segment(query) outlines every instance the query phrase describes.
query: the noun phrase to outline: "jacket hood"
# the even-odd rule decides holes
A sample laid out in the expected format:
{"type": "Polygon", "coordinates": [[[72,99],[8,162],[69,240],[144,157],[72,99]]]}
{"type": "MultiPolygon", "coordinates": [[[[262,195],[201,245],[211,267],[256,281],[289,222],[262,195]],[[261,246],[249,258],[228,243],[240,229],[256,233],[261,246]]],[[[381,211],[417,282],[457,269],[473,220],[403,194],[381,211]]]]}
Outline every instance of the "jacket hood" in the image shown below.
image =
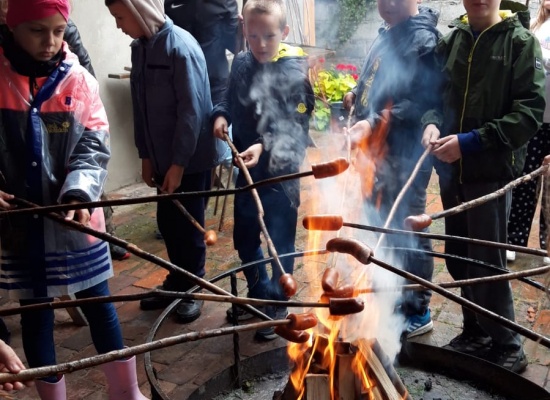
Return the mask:
{"type": "Polygon", "coordinates": [[[411,18],[411,22],[416,25],[416,24],[425,27],[429,27],[433,28],[436,27],[440,16],[440,12],[434,9],[420,5],[419,10],[419,14],[411,18]]]}
{"type": "MultiPolygon", "coordinates": [[[[529,29],[530,27],[530,17],[529,13],[528,8],[524,5],[515,1],[508,0],[504,0],[501,2],[499,14],[503,21],[510,23],[514,23],[513,22],[515,16],[524,28],[529,29]]],[[[468,25],[468,18],[467,14],[463,14],[449,26],[453,27],[461,25],[468,25]]]]}
{"type": "Polygon", "coordinates": [[[164,4],[164,0],[121,0],[131,11],[144,31],[145,35],[148,39],[155,35],[165,23],[164,4]]]}
{"type": "Polygon", "coordinates": [[[286,43],[280,43],[278,52],[276,56],[270,61],[275,62],[283,58],[290,57],[304,57],[307,55],[302,48],[296,46],[292,46],[286,43]]]}

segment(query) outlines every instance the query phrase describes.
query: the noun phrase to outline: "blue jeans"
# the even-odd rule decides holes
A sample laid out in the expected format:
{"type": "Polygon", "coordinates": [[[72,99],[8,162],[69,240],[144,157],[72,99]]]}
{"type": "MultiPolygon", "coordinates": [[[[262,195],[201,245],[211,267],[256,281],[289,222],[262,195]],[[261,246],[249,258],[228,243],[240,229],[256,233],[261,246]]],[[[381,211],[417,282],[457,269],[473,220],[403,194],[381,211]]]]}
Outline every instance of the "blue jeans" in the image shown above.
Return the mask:
{"type": "MultiPolygon", "coordinates": [[[[28,364],[31,368],[57,364],[56,360],[54,336],[54,310],[41,310],[39,311],[26,311],[21,313],[21,321],[23,345],[28,364]]],[[[122,334],[115,308],[112,303],[103,303],[80,306],[88,321],[93,342],[98,353],[105,353],[123,348],[122,334]]],[[[100,296],[106,296],[110,295],[107,280],[75,294],[76,299],[81,299],[100,296]]],[[[27,300],[19,300],[22,306],[26,305],[51,302],[53,298],[38,298],[27,300]]],[[[55,378],[50,380],[56,382],[55,378]]]]}
{"type": "MultiPolygon", "coordinates": [[[[278,254],[295,253],[295,242],[297,219],[297,208],[292,206],[285,192],[274,187],[261,188],[259,193],[264,211],[264,221],[275,248],[278,254]]],[[[234,245],[243,264],[263,259],[264,255],[261,246],[261,231],[258,219],[257,207],[250,193],[239,193],[235,195],[234,208],[234,229],[233,233],[234,245]]],[[[249,292],[249,297],[264,299],[287,300],[278,282],[282,274],[279,268],[272,262],[272,276],[269,280],[265,264],[248,268],[243,271],[247,280],[249,292]]],[[[294,258],[287,257],[280,261],[286,273],[293,274],[294,258]]]]}

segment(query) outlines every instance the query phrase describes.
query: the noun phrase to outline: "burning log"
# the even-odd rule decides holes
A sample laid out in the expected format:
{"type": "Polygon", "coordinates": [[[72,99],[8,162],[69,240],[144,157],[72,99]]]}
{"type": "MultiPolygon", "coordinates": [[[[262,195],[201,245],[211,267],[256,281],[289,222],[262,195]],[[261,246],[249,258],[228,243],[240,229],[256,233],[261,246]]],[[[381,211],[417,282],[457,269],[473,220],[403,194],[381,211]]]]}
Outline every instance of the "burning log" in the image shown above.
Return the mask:
{"type": "Polygon", "coordinates": [[[290,379],[283,392],[273,398],[276,400],[294,400],[298,398],[321,400],[325,399],[354,400],[410,400],[409,393],[376,340],[360,340],[356,343],[337,341],[332,344],[326,335],[316,335],[311,351],[302,352],[302,357],[307,357],[310,361],[306,363],[296,363],[296,365],[305,365],[307,370],[302,372],[303,378],[302,387],[298,388],[294,387],[290,379]],[[331,360],[327,359],[332,352],[334,354],[332,366],[331,360]],[[332,350],[328,351],[331,346],[332,350]]]}
{"type": "Polygon", "coordinates": [[[491,193],[461,204],[455,207],[432,214],[431,215],[423,214],[415,216],[410,216],[405,219],[404,224],[405,228],[414,231],[420,231],[430,226],[433,220],[448,217],[493,200],[503,195],[508,191],[545,173],[548,169],[550,165],[543,165],[531,173],[510,182],[503,187],[491,193]]]}

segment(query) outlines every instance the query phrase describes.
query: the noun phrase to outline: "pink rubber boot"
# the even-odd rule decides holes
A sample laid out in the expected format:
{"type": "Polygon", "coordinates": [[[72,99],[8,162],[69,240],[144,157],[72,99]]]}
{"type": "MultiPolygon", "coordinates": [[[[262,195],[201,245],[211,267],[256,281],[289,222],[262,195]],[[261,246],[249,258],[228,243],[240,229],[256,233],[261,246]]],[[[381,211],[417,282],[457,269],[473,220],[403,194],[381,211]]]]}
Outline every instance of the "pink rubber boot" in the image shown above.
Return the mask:
{"type": "Polygon", "coordinates": [[[41,400],[66,400],[66,388],[64,375],[58,382],[52,383],[40,380],[35,380],[35,386],[41,400]]]}
{"type": "Polygon", "coordinates": [[[108,384],[108,395],[110,400],[150,400],[140,392],[137,380],[136,367],[136,360],[135,356],[127,360],[118,360],[101,365],[101,367],[106,376],[108,384]]]}

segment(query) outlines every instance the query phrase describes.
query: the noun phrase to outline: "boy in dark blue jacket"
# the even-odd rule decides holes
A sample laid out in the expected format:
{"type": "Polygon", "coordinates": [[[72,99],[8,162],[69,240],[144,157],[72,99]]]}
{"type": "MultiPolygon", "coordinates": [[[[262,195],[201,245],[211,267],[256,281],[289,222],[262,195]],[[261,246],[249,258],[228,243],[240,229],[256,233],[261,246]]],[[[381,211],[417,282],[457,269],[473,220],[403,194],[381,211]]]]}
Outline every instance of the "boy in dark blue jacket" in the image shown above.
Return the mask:
{"type": "MultiPolygon", "coordinates": [[[[208,118],[212,109],[212,105],[206,63],[200,46],[188,32],[176,26],[165,16],[162,2],[154,0],[105,0],[106,4],[123,32],[135,39],[132,43],[132,61],[131,84],[134,113],[134,137],[139,156],[142,161],[142,177],[145,183],[151,187],[158,186],[160,192],[168,193],[202,191],[209,189],[211,169],[220,162],[222,143],[211,135],[208,118]]],[[[200,277],[205,275],[205,249],[204,236],[179,210],[171,201],[164,201],[157,204],[157,223],[165,242],[169,258],[172,263],[200,277]]],[[[181,302],[176,311],[177,319],[183,323],[192,321],[200,316],[202,302],[190,300],[181,302]]],[[[180,200],[187,211],[204,227],[205,202],[202,197],[180,200]]],[[[195,285],[174,273],[169,273],[163,284],[163,290],[186,291],[195,285]]],[[[140,304],[143,310],[163,308],[172,302],[170,298],[158,299],[143,299],[140,304]]]]}
{"type": "MultiPolygon", "coordinates": [[[[304,158],[309,139],[308,133],[309,119],[314,103],[313,91],[306,74],[306,65],[302,50],[280,43],[287,36],[289,28],[286,22],[286,9],[282,0],[249,0],[244,7],[244,32],[251,50],[239,54],[233,61],[228,88],[224,101],[215,106],[213,114],[215,136],[221,138],[228,132],[228,126],[232,123],[234,143],[251,175],[253,182],[276,176],[297,172],[304,158]]],[[[278,254],[294,252],[297,220],[297,209],[300,203],[299,181],[291,181],[257,189],[265,212],[264,221],[278,254]]],[[[233,244],[242,262],[246,263],[263,259],[257,208],[250,193],[239,193],[235,195],[233,244]]],[[[248,283],[249,297],[282,300],[286,299],[278,283],[280,271],[275,267],[270,281],[264,264],[244,270],[248,283]]],[[[272,328],[256,331],[257,339],[270,340],[276,338],[272,328]]],[[[293,273],[293,259],[288,258],[281,260],[286,273],[293,273]]],[[[286,308],[277,310],[271,309],[265,311],[272,317],[286,317],[286,308]]],[[[238,174],[236,187],[246,185],[245,176],[238,174]]]]}
{"type": "MultiPolygon", "coordinates": [[[[354,103],[357,122],[350,130],[352,145],[358,145],[366,151],[357,153],[369,161],[366,173],[371,173],[371,166],[376,165],[373,187],[363,187],[368,218],[371,223],[380,225],[384,224],[397,197],[407,181],[424,150],[427,140],[423,140],[421,120],[423,113],[433,105],[436,98],[434,91],[436,66],[434,52],[440,34],[437,30],[438,13],[428,8],[418,6],[416,0],[404,0],[398,1],[378,0],[379,13],[385,22],[368,53],[356,88],[345,96],[343,104],[349,108],[354,103]]],[[[426,280],[431,280],[433,272],[433,258],[415,249],[431,251],[431,244],[428,239],[407,237],[398,235],[388,235],[384,244],[390,248],[413,249],[402,253],[402,268],[426,280]]],[[[404,333],[409,337],[426,333],[433,329],[429,306],[432,291],[426,290],[405,292],[397,308],[405,317],[404,333]]],[[[426,190],[432,171],[432,161],[427,159],[422,165],[415,179],[402,200],[390,226],[402,230],[404,219],[410,215],[424,214],[426,204],[426,190]]]]}

